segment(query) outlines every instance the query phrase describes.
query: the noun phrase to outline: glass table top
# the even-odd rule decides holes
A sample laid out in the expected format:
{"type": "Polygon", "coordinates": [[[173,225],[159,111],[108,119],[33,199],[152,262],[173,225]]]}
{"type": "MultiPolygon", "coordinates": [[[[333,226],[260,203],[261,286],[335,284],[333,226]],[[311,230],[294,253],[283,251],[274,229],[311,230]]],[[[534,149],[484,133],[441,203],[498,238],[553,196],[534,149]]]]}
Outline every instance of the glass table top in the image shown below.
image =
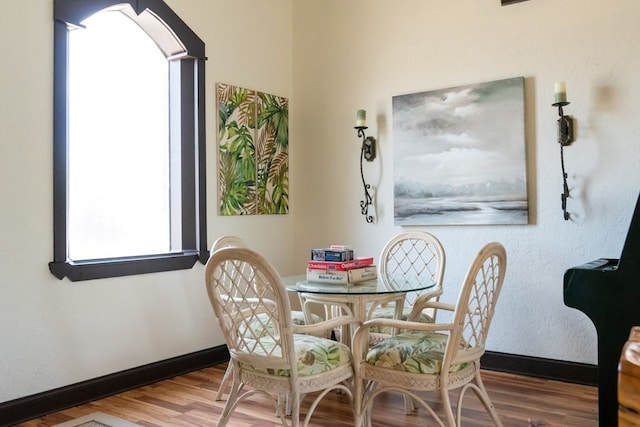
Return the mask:
{"type": "Polygon", "coordinates": [[[355,294],[372,295],[402,293],[407,292],[424,290],[434,287],[435,283],[430,278],[404,277],[393,278],[389,280],[388,284],[380,277],[355,284],[344,284],[322,283],[307,281],[306,274],[290,276],[283,277],[283,281],[287,290],[297,292],[305,292],[319,294],[355,294]]]}

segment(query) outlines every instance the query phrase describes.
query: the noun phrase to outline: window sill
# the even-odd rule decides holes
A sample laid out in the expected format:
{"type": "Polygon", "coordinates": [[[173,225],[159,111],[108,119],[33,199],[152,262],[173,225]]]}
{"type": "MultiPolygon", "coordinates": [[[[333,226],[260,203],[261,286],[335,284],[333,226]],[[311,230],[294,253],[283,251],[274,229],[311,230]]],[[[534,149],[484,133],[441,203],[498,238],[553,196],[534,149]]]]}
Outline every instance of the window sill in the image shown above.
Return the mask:
{"type": "Polygon", "coordinates": [[[208,258],[208,252],[188,251],[183,252],[139,257],[130,257],[80,261],[54,262],[49,262],[49,268],[52,274],[61,280],[66,276],[71,282],[114,277],[187,269],[192,268],[195,263],[199,261],[204,264],[208,258]]]}

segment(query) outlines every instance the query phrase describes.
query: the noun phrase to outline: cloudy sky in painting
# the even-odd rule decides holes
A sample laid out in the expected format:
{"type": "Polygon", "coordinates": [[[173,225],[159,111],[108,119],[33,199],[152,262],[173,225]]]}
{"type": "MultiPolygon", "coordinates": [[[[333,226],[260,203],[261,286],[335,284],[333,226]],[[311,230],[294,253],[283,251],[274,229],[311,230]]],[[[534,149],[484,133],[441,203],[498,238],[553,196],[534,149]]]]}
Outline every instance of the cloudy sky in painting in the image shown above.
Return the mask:
{"type": "Polygon", "coordinates": [[[491,82],[393,97],[394,172],[396,181],[417,181],[427,185],[461,185],[500,181],[514,182],[519,180],[526,182],[525,146],[524,141],[524,79],[520,77],[491,82]]]}

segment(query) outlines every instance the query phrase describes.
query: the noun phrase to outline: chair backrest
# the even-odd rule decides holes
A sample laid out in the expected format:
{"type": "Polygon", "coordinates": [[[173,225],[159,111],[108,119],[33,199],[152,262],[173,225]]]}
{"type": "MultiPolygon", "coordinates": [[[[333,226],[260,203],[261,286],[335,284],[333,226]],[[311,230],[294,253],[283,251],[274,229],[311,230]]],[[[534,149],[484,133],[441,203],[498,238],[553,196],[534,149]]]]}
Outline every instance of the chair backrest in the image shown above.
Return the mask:
{"type": "Polygon", "coordinates": [[[240,247],[244,248],[249,247],[244,240],[236,236],[230,235],[223,235],[216,240],[213,244],[210,251],[212,253],[219,249],[227,247],[240,247]]]}
{"type": "MultiPolygon", "coordinates": [[[[290,304],[285,287],[280,276],[271,264],[258,253],[248,248],[226,247],[215,251],[208,260],[205,275],[208,295],[224,336],[232,358],[239,362],[270,369],[289,369],[296,364],[293,344],[292,321],[290,304]]],[[[296,374],[295,369],[290,371],[292,376],[296,374]]]]}
{"type": "Polygon", "coordinates": [[[445,359],[452,356],[443,363],[454,361],[454,363],[476,360],[484,353],[486,340],[499,295],[501,291],[505,275],[507,258],[505,249],[499,242],[492,242],[484,246],[479,252],[470,266],[463,283],[459,296],[454,315],[453,324],[461,326],[451,332],[451,338],[448,345],[454,347],[447,349],[445,359]]]}
{"type": "MultiPolygon", "coordinates": [[[[424,231],[406,231],[400,233],[389,240],[383,249],[379,258],[379,274],[385,284],[389,289],[393,288],[393,281],[403,280],[408,281],[427,281],[435,284],[435,288],[430,288],[429,291],[436,291],[442,288],[446,260],[444,249],[440,241],[433,235],[424,231]]],[[[405,301],[410,305],[414,304],[419,293],[407,293],[405,301]]]]}
{"type": "Polygon", "coordinates": [[[244,240],[239,237],[232,235],[224,235],[220,237],[212,244],[210,252],[210,256],[217,250],[229,247],[248,248],[248,246],[244,240]]]}

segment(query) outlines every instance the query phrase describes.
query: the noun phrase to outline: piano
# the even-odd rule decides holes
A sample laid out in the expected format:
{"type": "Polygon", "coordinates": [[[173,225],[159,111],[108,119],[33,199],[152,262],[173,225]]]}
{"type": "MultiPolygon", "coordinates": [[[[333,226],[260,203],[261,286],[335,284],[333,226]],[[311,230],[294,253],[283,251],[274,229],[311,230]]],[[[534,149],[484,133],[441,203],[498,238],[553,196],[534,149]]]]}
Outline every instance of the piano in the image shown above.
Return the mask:
{"type": "Polygon", "coordinates": [[[599,259],[567,270],[564,275],[564,304],[569,307],[576,308],[588,316],[594,324],[597,332],[598,368],[598,406],[600,427],[618,427],[618,404],[617,391],[618,365],[623,347],[633,326],[640,326],[640,196],[639,196],[621,254],[620,259],[599,259]]]}

